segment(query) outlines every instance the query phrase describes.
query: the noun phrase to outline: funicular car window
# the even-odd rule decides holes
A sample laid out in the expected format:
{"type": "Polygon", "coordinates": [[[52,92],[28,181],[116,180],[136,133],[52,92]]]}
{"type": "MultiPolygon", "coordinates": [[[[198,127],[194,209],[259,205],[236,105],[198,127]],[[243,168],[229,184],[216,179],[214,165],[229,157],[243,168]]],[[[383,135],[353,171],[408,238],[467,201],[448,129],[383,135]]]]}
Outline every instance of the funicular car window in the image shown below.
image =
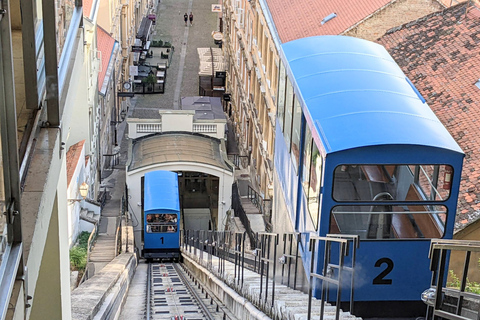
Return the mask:
{"type": "Polygon", "coordinates": [[[439,205],[418,205],[410,204],[401,206],[384,204],[372,206],[368,205],[350,206],[338,206],[333,208],[330,219],[330,233],[337,234],[351,234],[358,235],[362,240],[396,239],[442,238],[444,234],[447,212],[447,207],[439,205]]]}
{"type": "Polygon", "coordinates": [[[409,165],[361,164],[355,165],[348,164],[335,167],[333,186],[333,199],[339,202],[350,202],[350,204],[337,206],[332,209],[330,220],[330,232],[342,234],[357,234],[362,239],[400,239],[423,238],[439,238],[443,237],[447,215],[447,207],[436,203],[445,201],[450,196],[453,173],[452,167],[448,165],[409,165]]]}
{"type": "Polygon", "coordinates": [[[146,219],[147,224],[146,229],[148,233],[174,232],[178,231],[177,230],[177,214],[175,213],[167,214],[169,213],[161,214],[147,214],[146,219]]]}
{"type": "Polygon", "coordinates": [[[337,201],[400,201],[415,202],[432,201],[439,202],[444,201],[449,198],[453,173],[452,167],[448,165],[386,165],[382,164],[356,165],[347,164],[336,167],[334,172],[333,191],[333,198],[337,201]]]}

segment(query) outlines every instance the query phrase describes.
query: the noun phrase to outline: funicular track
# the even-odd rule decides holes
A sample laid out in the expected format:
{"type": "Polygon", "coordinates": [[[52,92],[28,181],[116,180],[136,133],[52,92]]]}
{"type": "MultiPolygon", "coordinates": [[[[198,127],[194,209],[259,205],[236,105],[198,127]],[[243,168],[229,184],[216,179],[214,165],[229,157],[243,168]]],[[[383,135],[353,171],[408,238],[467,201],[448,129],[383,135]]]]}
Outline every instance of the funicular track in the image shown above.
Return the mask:
{"type": "Polygon", "coordinates": [[[181,264],[177,263],[150,262],[148,266],[147,277],[146,319],[205,320],[236,319],[226,308],[226,307],[201,285],[181,264]]]}

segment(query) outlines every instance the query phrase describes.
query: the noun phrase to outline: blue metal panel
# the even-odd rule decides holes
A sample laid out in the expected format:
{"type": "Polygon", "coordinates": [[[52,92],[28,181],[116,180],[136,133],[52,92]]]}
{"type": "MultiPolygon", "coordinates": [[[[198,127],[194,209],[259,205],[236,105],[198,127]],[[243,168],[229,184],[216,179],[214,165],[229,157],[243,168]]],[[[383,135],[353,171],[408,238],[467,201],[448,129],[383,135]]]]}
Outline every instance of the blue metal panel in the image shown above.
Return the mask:
{"type": "Polygon", "coordinates": [[[281,55],[289,62],[286,67],[289,77],[294,83],[296,96],[302,101],[302,108],[308,123],[315,126],[317,136],[324,144],[327,153],[367,146],[391,144],[421,145],[447,149],[460,153],[461,149],[429,107],[412,87],[402,71],[382,46],[362,39],[340,36],[318,36],[295,40],[282,45],[281,55]]]}
{"type": "Polygon", "coordinates": [[[177,219],[176,232],[146,232],[147,225],[146,218],[144,218],[144,248],[143,253],[145,258],[177,258],[179,255],[179,247],[180,209],[178,183],[178,175],[174,172],[158,170],[146,173],[144,179],[144,215],[155,213],[177,213],[177,219]]]}
{"type": "Polygon", "coordinates": [[[157,171],[149,172],[145,174],[144,185],[144,209],[145,213],[153,211],[161,213],[159,210],[167,210],[179,212],[180,208],[179,204],[178,181],[178,175],[174,172],[157,170],[157,171]]]}

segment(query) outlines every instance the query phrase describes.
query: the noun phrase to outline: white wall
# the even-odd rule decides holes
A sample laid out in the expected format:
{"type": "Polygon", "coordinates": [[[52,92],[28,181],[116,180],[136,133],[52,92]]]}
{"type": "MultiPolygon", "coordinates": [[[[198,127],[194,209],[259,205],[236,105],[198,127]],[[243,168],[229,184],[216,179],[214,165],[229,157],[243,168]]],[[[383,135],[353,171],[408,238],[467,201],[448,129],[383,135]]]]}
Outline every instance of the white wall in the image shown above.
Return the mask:
{"type": "Polygon", "coordinates": [[[179,131],[192,132],[193,128],[193,121],[194,111],[186,113],[185,111],[178,112],[174,111],[162,113],[161,118],[162,116],[162,131],[164,132],[175,131],[179,131]]]}
{"type": "Polygon", "coordinates": [[[139,222],[134,228],[135,241],[137,248],[141,249],[141,233],[143,230],[141,212],[141,179],[147,172],[159,170],[176,171],[193,171],[206,173],[215,176],[219,178],[218,201],[218,214],[217,231],[224,231],[226,221],[226,213],[231,207],[232,185],[234,180],[233,173],[220,169],[221,168],[206,165],[182,162],[177,163],[159,164],[147,167],[134,171],[126,173],[126,182],[128,189],[130,209],[133,216],[132,219],[139,222]]]}

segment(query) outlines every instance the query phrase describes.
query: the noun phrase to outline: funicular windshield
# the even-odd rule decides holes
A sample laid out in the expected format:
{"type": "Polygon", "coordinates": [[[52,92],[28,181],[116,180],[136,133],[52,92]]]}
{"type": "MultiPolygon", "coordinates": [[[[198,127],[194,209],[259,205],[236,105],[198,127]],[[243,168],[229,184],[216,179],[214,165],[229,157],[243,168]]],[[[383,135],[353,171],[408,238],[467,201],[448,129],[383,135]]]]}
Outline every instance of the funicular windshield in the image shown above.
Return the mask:
{"type": "Polygon", "coordinates": [[[147,233],[156,233],[173,232],[177,232],[177,213],[161,214],[146,214],[146,229],[147,233]]]}
{"type": "Polygon", "coordinates": [[[450,165],[341,165],[334,170],[333,199],[338,202],[348,202],[348,204],[335,206],[331,211],[330,232],[344,234],[357,234],[362,239],[392,239],[415,238],[441,238],[444,233],[446,219],[448,211],[446,206],[441,204],[450,196],[451,185],[453,170],[450,165]]]}

